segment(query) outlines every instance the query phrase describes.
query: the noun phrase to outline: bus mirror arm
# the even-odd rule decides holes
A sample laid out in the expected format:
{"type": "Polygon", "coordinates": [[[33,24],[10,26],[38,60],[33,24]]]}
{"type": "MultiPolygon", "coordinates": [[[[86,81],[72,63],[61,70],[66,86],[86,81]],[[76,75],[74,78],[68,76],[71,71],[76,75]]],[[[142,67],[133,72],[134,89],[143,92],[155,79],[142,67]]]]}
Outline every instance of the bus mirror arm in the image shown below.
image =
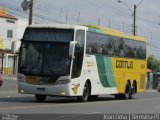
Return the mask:
{"type": "Polygon", "coordinates": [[[74,51],[75,43],[76,45],[77,41],[72,41],[70,42],[69,53],[69,57],[73,59],[74,59],[74,51]]]}

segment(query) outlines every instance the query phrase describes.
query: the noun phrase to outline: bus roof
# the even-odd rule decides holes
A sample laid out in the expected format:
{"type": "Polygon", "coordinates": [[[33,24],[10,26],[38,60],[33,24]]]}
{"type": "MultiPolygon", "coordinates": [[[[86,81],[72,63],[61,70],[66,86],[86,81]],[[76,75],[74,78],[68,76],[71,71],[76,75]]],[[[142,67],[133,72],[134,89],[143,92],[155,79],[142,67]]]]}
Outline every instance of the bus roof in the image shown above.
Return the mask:
{"type": "Polygon", "coordinates": [[[34,25],[30,25],[26,28],[54,28],[67,29],[88,29],[86,28],[88,27],[79,25],[69,24],[32,24],[34,25]]]}
{"type": "Polygon", "coordinates": [[[67,24],[32,24],[34,25],[30,25],[26,28],[53,28],[68,29],[79,29],[86,30],[88,29],[89,31],[105,34],[115,36],[124,38],[137,40],[141,41],[145,41],[145,39],[143,37],[137,36],[128,35],[122,32],[112,29],[96,25],[83,25],[67,24]]]}
{"type": "Polygon", "coordinates": [[[94,25],[83,25],[88,27],[90,31],[96,32],[109,35],[120,37],[124,38],[137,40],[141,41],[145,41],[146,40],[142,37],[138,36],[134,36],[126,34],[117,30],[112,29],[100,26],[94,25]]]}

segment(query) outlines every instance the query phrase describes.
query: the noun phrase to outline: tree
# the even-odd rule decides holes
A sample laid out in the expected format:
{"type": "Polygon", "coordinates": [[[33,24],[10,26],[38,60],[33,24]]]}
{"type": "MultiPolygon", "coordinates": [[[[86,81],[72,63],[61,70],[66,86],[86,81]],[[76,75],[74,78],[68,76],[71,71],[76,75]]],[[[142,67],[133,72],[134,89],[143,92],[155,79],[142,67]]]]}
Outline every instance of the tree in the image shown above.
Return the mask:
{"type": "Polygon", "coordinates": [[[148,68],[154,71],[158,71],[160,66],[160,61],[156,59],[154,55],[150,55],[147,60],[147,68],[148,68]]]}

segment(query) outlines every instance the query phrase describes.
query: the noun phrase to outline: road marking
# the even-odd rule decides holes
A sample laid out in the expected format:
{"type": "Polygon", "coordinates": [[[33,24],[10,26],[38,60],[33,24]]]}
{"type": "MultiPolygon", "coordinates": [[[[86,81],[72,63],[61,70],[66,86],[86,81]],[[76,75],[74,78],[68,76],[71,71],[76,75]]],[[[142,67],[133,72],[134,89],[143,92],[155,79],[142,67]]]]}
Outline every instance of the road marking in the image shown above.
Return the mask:
{"type": "Polygon", "coordinates": [[[61,118],[66,117],[64,118],[69,117],[74,117],[81,116],[88,115],[92,114],[90,115],[95,114],[101,114],[101,112],[91,112],[93,113],[80,114],[75,114],[71,115],[67,114],[69,115],[65,115],[61,116],[63,115],[59,116],[59,117],[63,117],[61,118]]]}
{"type": "Polygon", "coordinates": [[[160,106],[156,106],[153,108],[160,108],[160,106]]]}
{"type": "Polygon", "coordinates": [[[9,93],[18,93],[18,91],[0,91],[0,94],[9,93]]]}
{"type": "Polygon", "coordinates": [[[132,102],[143,101],[156,100],[160,100],[160,98],[150,98],[146,99],[142,99],[128,100],[120,100],[106,101],[89,102],[83,103],[75,103],[71,104],[73,103],[69,104],[65,103],[67,104],[58,104],[50,105],[52,104],[46,105],[40,105],[26,106],[12,107],[4,107],[0,108],[0,110],[8,110],[13,109],[11,110],[16,109],[24,109],[33,108],[48,107],[54,107],[59,106],[57,107],[66,106],[71,106],[82,105],[86,104],[91,105],[97,103],[95,104],[108,103],[106,104],[110,103],[114,103],[127,102],[132,102]]]}
{"type": "MultiPolygon", "coordinates": [[[[75,117],[82,116],[82,114],[75,114],[73,115],[64,115],[58,116],[62,118],[71,117],[75,117]]],[[[85,115],[84,113],[83,115],[85,115]]]]}
{"type": "Polygon", "coordinates": [[[150,92],[149,93],[157,92],[157,90],[146,90],[144,93],[150,92]]]}
{"type": "Polygon", "coordinates": [[[101,114],[101,112],[93,112],[91,113],[86,113],[89,114],[101,114]]]}
{"type": "Polygon", "coordinates": [[[62,118],[71,117],[75,117],[87,115],[87,116],[91,114],[91,115],[94,114],[101,114],[101,112],[94,112],[90,113],[80,114],[71,114],[73,115],[69,114],[58,116],[62,118]]]}

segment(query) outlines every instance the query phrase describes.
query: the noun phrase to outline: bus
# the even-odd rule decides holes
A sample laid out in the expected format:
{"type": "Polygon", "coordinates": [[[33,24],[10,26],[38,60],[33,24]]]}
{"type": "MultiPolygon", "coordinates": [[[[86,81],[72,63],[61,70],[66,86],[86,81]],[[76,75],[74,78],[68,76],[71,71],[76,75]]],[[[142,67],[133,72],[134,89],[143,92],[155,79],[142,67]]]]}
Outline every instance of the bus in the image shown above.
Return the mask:
{"type": "Polygon", "coordinates": [[[85,102],[91,99],[96,99],[100,95],[108,94],[110,95],[114,95],[116,99],[130,99],[134,97],[135,93],[141,92],[145,92],[146,82],[146,71],[147,67],[146,52],[146,42],[143,37],[133,36],[125,34],[116,30],[94,25],[81,25],[59,24],[39,24],[28,26],[25,31],[23,37],[21,41],[21,45],[19,54],[18,73],[17,77],[18,83],[18,92],[24,94],[33,94],[38,102],[44,102],[47,96],[76,97],[78,101],[85,102]]]}

